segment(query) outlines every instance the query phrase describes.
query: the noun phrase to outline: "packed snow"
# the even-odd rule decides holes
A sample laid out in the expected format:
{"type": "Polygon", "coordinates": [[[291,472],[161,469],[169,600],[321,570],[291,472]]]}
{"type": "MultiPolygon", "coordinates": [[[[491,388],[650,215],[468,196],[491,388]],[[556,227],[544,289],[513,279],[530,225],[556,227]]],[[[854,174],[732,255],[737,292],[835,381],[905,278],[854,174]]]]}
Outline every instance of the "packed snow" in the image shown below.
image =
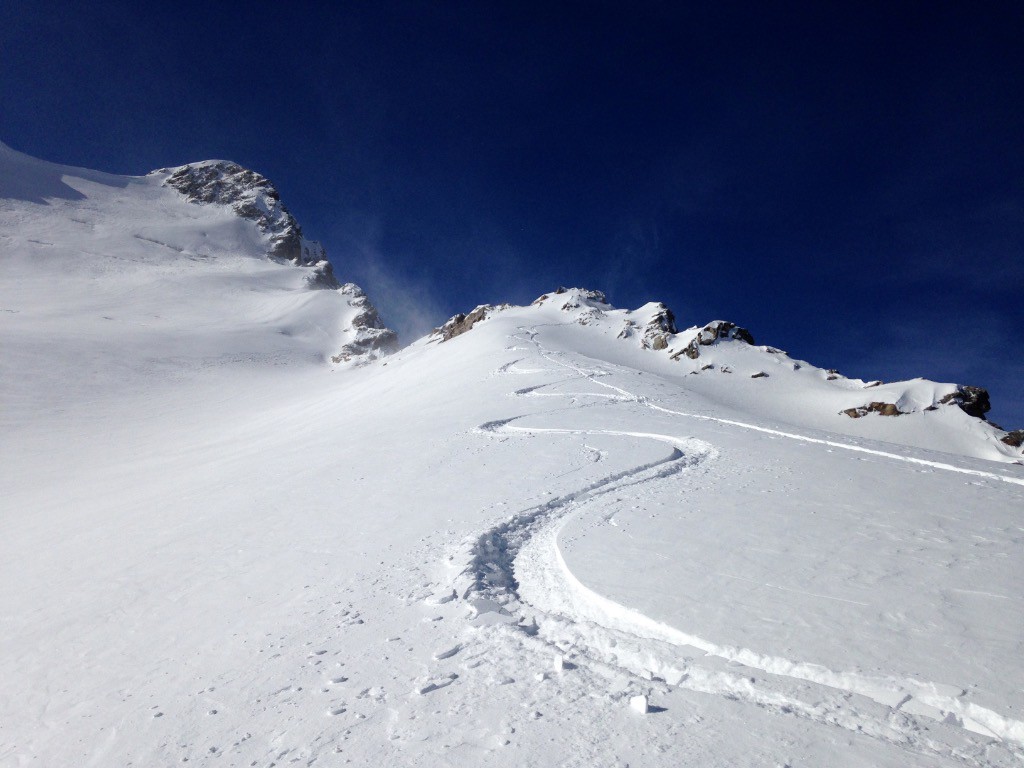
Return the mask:
{"type": "Polygon", "coordinates": [[[484,307],[395,353],[363,292],[310,279],[316,268],[274,254],[274,235],[221,202],[197,203],[163,183],[171,169],[146,177],[118,177],[44,163],[0,146],[0,394],[2,401],[0,548],[0,765],[665,765],[1011,766],[1024,761],[1024,522],[1024,465],[999,431],[944,399],[958,387],[919,380],[879,385],[848,379],[725,332],[681,355],[706,326],[677,331],[657,303],[628,313],[588,290],[553,292],[529,307],[484,307]],[[874,401],[896,404],[899,416],[843,414],[874,401]]]}

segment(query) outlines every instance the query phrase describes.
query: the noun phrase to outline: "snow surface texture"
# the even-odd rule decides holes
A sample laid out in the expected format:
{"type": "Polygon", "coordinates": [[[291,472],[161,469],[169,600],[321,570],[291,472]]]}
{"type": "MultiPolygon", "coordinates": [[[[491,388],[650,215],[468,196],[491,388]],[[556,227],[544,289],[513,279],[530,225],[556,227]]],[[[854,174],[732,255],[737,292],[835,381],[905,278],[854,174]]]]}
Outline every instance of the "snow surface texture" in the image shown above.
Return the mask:
{"type": "Polygon", "coordinates": [[[420,340],[395,355],[361,366],[329,363],[356,333],[367,304],[358,289],[311,290],[306,268],[267,259],[269,234],[225,204],[193,204],[155,177],[131,179],[51,166],[2,149],[0,180],[2,455],[0,530],[0,765],[467,765],[757,765],[1010,766],[1024,759],[1023,469],[993,428],[940,400],[956,387],[917,381],[868,388],[728,334],[676,357],[704,327],[678,332],[662,306],[616,311],[594,292],[555,293],[533,306],[482,310],[469,328],[420,340]],[[909,415],[848,417],[841,411],[873,401],[900,402],[909,415]]]}

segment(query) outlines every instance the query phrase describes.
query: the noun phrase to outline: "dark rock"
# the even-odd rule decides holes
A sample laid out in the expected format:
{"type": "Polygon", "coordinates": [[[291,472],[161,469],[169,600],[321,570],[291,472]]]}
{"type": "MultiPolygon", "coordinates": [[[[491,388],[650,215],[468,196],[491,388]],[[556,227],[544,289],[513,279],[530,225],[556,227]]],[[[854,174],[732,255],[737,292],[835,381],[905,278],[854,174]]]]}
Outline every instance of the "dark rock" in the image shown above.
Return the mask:
{"type": "Polygon", "coordinates": [[[763,371],[758,372],[751,375],[751,378],[766,378],[770,375],[763,371]]]}
{"type": "Polygon", "coordinates": [[[663,304],[658,303],[658,310],[645,327],[643,333],[643,346],[655,350],[662,350],[668,347],[669,338],[678,333],[675,323],[675,317],[671,310],[663,304]]]}
{"type": "Polygon", "coordinates": [[[896,416],[903,415],[907,412],[901,412],[896,404],[875,401],[866,405],[854,408],[847,409],[841,412],[843,414],[853,418],[859,418],[870,413],[877,413],[882,416],[896,416]]]}
{"type": "Polygon", "coordinates": [[[443,325],[432,332],[431,336],[439,336],[442,343],[450,340],[471,330],[476,323],[487,318],[492,312],[508,307],[507,303],[498,307],[491,305],[481,305],[477,307],[468,314],[459,313],[452,317],[443,325]]]}
{"type": "Polygon", "coordinates": [[[985,419],[984,414],[991,409],[989,394],[984,388],[973,386],[961,386],[955,391],[938,400],[940,405],[954,404],[961,408],[964,412],[973,417],[985,419]]]}
{"type": "Polygon", "coordinates": [[[745,329],[727,321],[713,321],[700,330],[683,352],[688,358],[697,359],[700,355],[700,346],[710,346],[723,339],[730,339],[744,342],[751,345],[755,343],[751,334],[745,329]]]}
{"type": "Polygon", "coordinates": [[[648,325],[648,327],[656,327],[663,332],[670,335],[674,335],[678,333],[675,323],[675,317],[673,312],[663,304],[659,304],[659,310],[648,325]]]}
{"type": "Polygon", "coordinates": [[[1009,432],[1001,438],[1001,442],[1012,447],[1024,447],[1024,429],[1020,429],[1009,432]]]}

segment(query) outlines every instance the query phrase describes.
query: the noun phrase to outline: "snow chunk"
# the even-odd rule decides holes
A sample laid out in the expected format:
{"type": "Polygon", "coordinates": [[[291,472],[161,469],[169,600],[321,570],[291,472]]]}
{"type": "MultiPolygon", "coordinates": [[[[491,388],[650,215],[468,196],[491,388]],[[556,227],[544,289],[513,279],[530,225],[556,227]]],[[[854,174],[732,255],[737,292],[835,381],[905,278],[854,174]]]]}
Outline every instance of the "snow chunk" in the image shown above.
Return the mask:
{"type": "Polygon", "coordinates": [[[450,658],[459,653],[462,648],[461,644],[457,644],[452,647],[437,651],[433,655],[434,660],[442,660],[450,658]]]}

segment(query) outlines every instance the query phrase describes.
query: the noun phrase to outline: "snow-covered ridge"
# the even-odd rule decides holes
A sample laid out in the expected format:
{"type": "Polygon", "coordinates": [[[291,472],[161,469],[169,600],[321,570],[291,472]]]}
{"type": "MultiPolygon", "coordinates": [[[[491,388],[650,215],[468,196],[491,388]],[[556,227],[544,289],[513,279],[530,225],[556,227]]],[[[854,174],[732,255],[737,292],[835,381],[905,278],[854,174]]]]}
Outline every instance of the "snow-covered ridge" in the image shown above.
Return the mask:
{"type": "MultiPolygon", "coordinates": [[[[675,313],[661,302],[651,302],[631,311],[612,306],[603,292],[581,288],[560,288],[537,298],[528,308],[508,305],[479,305],[471,313],[456,315],[432,333],[427,342],[449,342],[496,315],[514,312],[530,319],[587,326],[594,333],[645,351],[656,359],[648,361],[655,369],[688,374],[681,384],[760,415],[785,418],[790,423],[845,430],[851,419],[862,420],[866,426],[852,425],[854,432],[904,442],[903,434],[930,430],[923,422],[942,423],[940,432],[950,428],[970,431],[979,442],[989,446],[979,452],[1018,459],[1022,456],[1020,430],[1008,432],[984,419],[990,407],[988,392],[980,387],[918,379],[887,383],[848,378],[834,369],[825,369],[790,357],[785,351],[769,345],[758,345],[750,331],[731,322],[719,320],[678,330],[675,313]],[[912,419],[893,419],[893,425],[876,425],[875,419],[900,416],[912,419]]],[[[923,436],[914,443],[923,444],[923,436]]]]}

